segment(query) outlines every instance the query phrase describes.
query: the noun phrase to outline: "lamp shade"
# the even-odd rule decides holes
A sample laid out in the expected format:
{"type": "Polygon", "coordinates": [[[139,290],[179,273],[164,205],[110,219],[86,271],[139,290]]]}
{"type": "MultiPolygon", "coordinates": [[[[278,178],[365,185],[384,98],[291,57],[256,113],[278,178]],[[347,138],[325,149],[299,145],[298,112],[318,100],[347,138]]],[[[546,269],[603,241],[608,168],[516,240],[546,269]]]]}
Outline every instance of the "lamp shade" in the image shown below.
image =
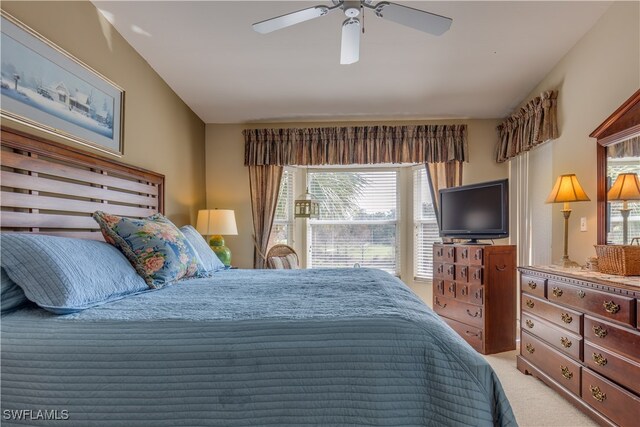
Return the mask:
{"type": "Polygon", "coordinates": [[[636,173],[623,173],[618,175],[613,185],[607,194],[607,200],[612,201],[617,200],[621,201],[636,200],[640,200],[640,180],[636,173]]]}
{"type": "Polygon", "coordinates": [[[238,235],[235,217],[234,210],[212,209],[214,210],[200,210],[198,213],[196,228],[199,233],[206,236],[217,235],[238,235]]]}
{"type": "Polygon", "coordinates": [[[584,201],[590,201],[590,199],[583,190],[575,174],[565,174],[558,177],[556,182],[545,203],[562,203],[584,201]]]}

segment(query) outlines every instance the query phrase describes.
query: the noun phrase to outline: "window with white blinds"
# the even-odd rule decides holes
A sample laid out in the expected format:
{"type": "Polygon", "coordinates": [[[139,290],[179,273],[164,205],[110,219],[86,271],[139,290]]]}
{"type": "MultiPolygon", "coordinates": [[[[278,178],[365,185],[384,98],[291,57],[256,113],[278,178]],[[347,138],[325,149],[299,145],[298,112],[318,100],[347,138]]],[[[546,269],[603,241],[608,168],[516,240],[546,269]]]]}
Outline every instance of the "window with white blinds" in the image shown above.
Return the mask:
{"type": "Polygon", "coordinates": [[[432,267],[433,265],[433,255],[432,251],[433,243],[439,240],[439,232],[432,199],[425,167],[421,167],[413,170],[414,208],[414,275],[415,279],[432,279],[433,275],[432,267]]]}
{"type": "Polygon", "coordinates": [[[290,169],[284,169],[279,192],[274,221],[268,245],[270,247],[276,244],[287,244],[291,245],[293,243],[294,225],[294,170],[290,169]]]}
{"type": "Polygon", "coordinates": [[[399,275],[399,241],[398,225],[399,211],[398,188],[398,170],[371,171],[367,170],[350,171],[309,171],[307,178],[310,192],[320,204],[320,218],[309,220],[307,232],[308,246],[308,268],[337,267],[352,267],[357,264],[363,267],[377,268],[399,275]]]}

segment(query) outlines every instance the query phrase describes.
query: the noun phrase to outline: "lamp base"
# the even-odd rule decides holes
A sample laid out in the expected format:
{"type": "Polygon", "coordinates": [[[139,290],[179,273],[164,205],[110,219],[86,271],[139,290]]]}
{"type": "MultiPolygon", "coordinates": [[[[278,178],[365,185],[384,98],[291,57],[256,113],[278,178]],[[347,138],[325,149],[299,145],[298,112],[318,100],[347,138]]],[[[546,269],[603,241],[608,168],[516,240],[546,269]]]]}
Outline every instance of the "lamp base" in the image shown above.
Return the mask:
{"type": "Polygon", "coordinates": [[[557,265],[563,268],[580,268],[581,266],[576,262],[572,260],[570,260],[568,256],[563,256],[563,258],[555,263],[555,265],[557,265]]]}
{"type": "Polygon", "coordinates": [[[226,267],[230,267],[231,263],[231,252],[229,248],[225,246],[225,242],[223,237],[219,235],[215,235],[210,238],[209,244],[211,249],[225,266],[226,267]]]}

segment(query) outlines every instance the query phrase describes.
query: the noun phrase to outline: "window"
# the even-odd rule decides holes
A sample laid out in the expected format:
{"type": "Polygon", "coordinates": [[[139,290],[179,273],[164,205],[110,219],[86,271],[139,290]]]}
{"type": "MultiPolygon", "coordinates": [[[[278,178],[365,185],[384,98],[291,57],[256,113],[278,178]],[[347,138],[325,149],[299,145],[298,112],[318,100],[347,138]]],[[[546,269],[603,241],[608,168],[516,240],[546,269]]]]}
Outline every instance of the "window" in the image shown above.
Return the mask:
{"type": "Polygon", "coordinates": [[[310,192],[320,204],[320,218],[308,220],[307,238],[308,242],[308,256],[307,263],[309,268],[336,267],[353,267],[356,263],[363,267],[377,268],[399,275],[398,190],[398,170],[375,171],[371,170],[350,171],[309,171],[307,178],[310,192]]]}
{"type": "Polygon", "coordinates": [[[287,244],[291,245],[293,243],[294,227],[294,218],[293,214],[294,202],[294,170],[290,169],[285,169],[283,173],[273,225],[269,241],[268,247],[278,244],[287,244]]]}
{"type": "Polygon", "coordinates": [[[425,167],[423,166],[413,171],[414,207],[414,275],[415,279],[431,279],[433,276],[432,268],[433,256],[432,251],[433,243],[439,240],[439,232],[432,199],[425,167]]]}

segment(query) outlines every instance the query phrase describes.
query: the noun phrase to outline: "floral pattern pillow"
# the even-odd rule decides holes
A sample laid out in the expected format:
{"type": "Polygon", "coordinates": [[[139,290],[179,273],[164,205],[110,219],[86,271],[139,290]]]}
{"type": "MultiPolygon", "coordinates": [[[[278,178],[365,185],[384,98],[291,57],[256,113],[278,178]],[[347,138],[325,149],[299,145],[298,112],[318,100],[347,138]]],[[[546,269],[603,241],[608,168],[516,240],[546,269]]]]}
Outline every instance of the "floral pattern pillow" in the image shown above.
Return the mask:
{"type": "Polygon", "coordinates": [[[131,263],[150,288],[160,288],[167,284],[182,279],[206,275],[206,271],[195,250],[182,233],[175,225],[161,214],[156,214],[144,219],[134,219],[108,214],[97,210],[92,217],[98,222],[105,240],[119,249],[131,263]]]}

